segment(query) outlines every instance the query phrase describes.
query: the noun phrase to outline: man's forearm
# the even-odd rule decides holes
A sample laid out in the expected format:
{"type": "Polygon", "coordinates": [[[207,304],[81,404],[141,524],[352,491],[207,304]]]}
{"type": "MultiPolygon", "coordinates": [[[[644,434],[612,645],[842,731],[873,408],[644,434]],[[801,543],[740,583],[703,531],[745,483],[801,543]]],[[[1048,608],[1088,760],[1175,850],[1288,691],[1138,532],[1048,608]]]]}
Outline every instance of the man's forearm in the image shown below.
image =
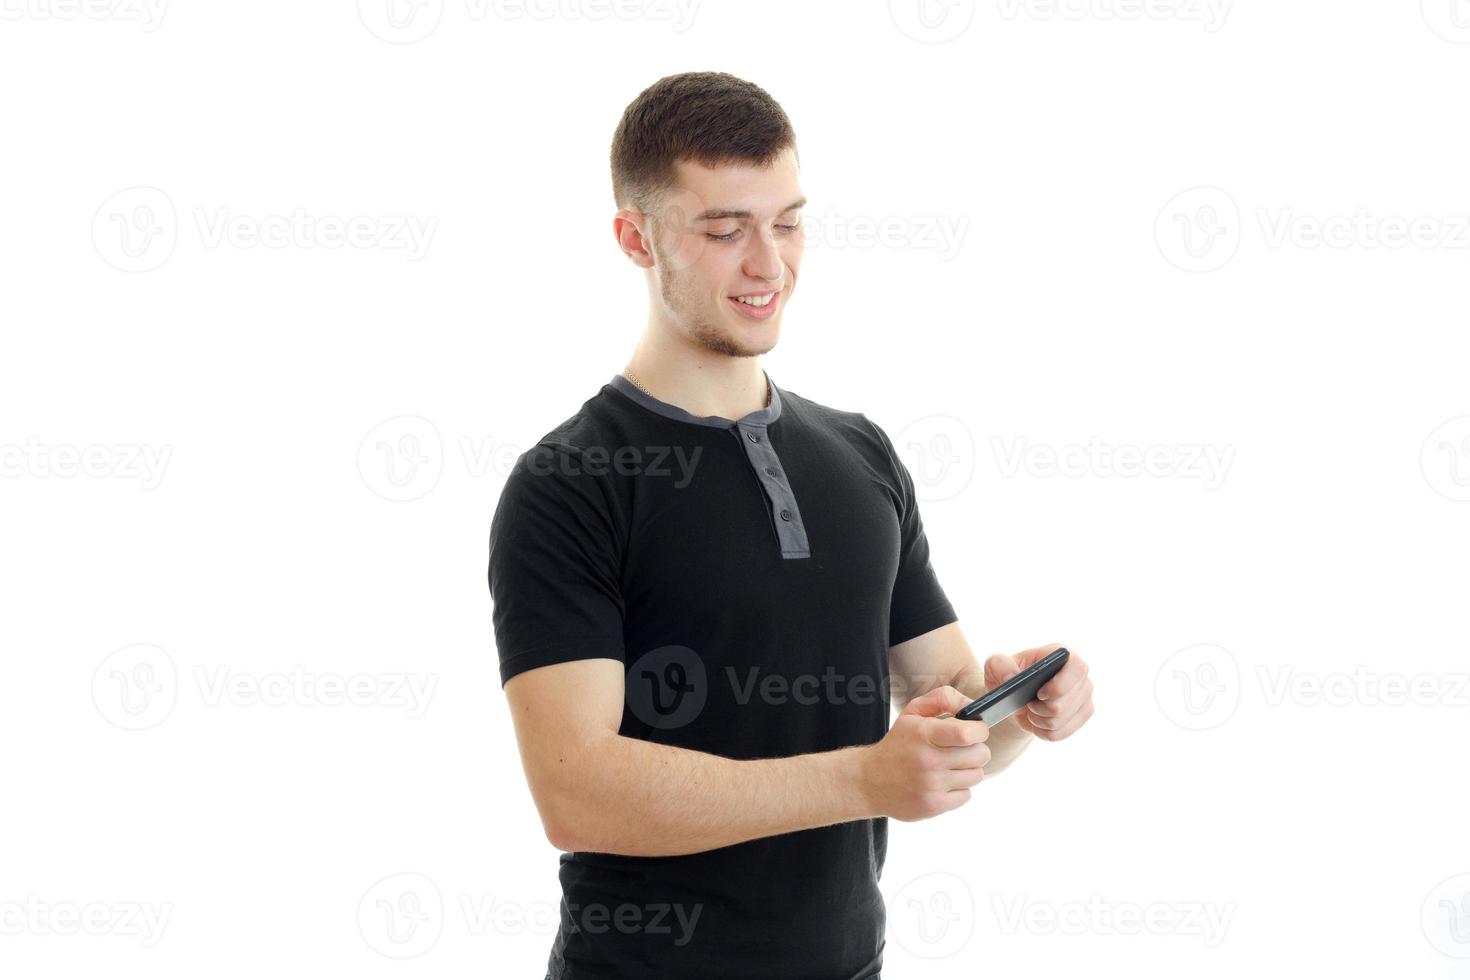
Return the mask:
{"type": "Polygon", "coordinates": [[[662,856],[694,853],[758,838],[875,816],[862,788],[862,746],[775,759],[739,760],[607,733],[578,754],[583,764],[559,774],[551,795],[554,813],[545,815],[553,842],[562,849],[644,856],[662,856]]]}
{"type": "MultiPolygon", "coordinates": [[[[986,744],[991,748],[991,761],[983,768],[987,776],[997,775],[1015,761],[1036,737],[1020,727],[1014,715],[991,728],[986,744]]],[[[949,683],[964,694],[973,699],[979,697],[988,691],[984,678],[983,666],[976,662],[961,669],[949,683]]]]}

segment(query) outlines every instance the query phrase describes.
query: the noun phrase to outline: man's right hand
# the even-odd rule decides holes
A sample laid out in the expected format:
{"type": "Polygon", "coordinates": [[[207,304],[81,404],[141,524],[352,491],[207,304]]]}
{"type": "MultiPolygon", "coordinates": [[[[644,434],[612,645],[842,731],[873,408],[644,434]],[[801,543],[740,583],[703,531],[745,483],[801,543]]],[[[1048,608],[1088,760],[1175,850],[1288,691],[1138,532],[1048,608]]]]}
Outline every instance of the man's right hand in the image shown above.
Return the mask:
{"type": "Polygon", "coordinates": [[[866,747],[862,766],[864,790],[878,814],[905,821],[923,820],[957,808],[971,800],[971,788],[980,782],[992,754],[985,743],[990,729],[984,721],[937,716],[956,712],[972,700],[953,687],[944,686],[909,701],[882,740],[866,747]]]}

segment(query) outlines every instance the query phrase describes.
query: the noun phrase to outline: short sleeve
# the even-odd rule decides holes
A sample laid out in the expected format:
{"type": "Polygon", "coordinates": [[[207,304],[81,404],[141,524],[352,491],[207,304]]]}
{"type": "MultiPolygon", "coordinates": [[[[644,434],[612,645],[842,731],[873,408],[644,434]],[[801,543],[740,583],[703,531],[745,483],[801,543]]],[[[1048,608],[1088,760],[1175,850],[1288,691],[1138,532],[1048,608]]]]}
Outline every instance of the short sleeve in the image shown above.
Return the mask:
{"type": "Polygon", "coordinates": [[[929,547],[922,523],[911,474],[896,452],[886,432],[864,415],[864,419],[878,436],[887,458],[887,465],[900,501],[900,548],[897,572],[891,599],[889,621],[889,645],[893,646],[958,620],[955,609],[945,593],[931,564],[929,547]]]}
{"type": "Polygon", "coordinates": [[[542,444],[520,455],[507,478],[491,523],[488,578],[493,605],[492,618],[503,684],[520,672],[561,662],[595,658],[624,659],[623,602],[620,587],[621,548],[604,479],[577,465],[576,451],[542,444]]]}

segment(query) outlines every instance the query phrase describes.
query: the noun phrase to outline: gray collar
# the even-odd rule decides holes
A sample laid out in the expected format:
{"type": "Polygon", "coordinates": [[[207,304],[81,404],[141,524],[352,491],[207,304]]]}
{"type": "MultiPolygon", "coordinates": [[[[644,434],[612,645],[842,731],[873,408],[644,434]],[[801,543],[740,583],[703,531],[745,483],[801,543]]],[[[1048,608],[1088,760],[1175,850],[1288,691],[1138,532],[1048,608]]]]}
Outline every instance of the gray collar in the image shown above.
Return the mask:
{"type": "Polygon", "coordinates": [[[769,405],[748,414],[737,421],[718,416],[697,417],[681,408],[656,398],[645,392],[620,373],[615,374],[610,383],[615,389],[649,410],[668,418],[687,423],[727,429],[739,426],[766,426],[778,419],[783,408],[780,391],[763,371],[770,389],[771,397],[769,405]]]}

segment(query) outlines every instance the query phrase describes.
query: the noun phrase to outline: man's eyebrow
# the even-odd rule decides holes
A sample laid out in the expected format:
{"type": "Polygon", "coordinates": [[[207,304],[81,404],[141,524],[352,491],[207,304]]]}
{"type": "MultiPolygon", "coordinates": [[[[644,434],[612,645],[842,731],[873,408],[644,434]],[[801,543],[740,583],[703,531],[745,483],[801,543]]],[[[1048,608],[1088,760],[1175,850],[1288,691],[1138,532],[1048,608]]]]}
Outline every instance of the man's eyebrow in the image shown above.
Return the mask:
{"type": "MultiPolygon", "coordinates": [[[[693,220],[698,221],[727,219],[732,218],[747,219],[752,217],[752,211],[736,209],[710,209],[699,214],[693,220]]],[[[807,199],[803,197],[780,210],[777,214],[783,214],[807,205],[807,199]]]]}

